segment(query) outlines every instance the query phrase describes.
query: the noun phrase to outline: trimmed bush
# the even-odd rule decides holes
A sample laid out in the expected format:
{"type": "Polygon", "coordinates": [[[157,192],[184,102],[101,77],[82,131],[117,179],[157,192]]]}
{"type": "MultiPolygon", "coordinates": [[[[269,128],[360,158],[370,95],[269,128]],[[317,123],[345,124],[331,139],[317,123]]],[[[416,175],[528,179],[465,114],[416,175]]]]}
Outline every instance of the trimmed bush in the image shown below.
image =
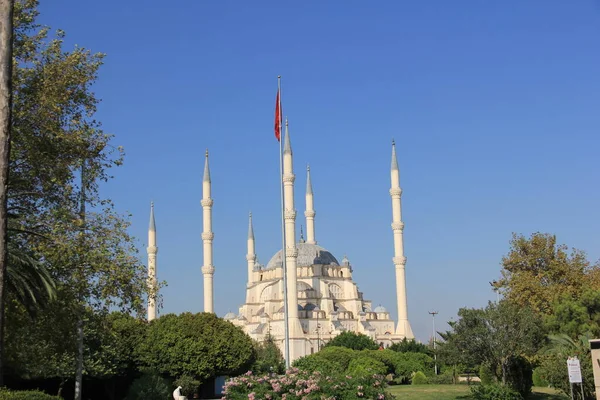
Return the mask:
{"type": "Polygon", "coordinates": [[[422,353],[397,353],[398,357],[394,366],[396,375],[395,382],[403,384],[407,384],[411,382],[413,374],[418,371],[429,371],[433,372],[434,368],[434,364],[432,358],[422,353]]]}
{"type": "Polygon", "coordinates": [[[400,360],[398,353],[388,349],[383,350],[364,350],[359,353],[361,357],[369,357],[381,362],[386,366],[387,370],[384,375],[395,374],[395,367],[396,363],[400,360]]]}
{"type": "Polygon", "coordinates": [[[428,383],[428,379],[422,371],[417,371],[412,378],[412,385],[421,385],[426,384],[428,383]]]}
{"type": "Polygon", "coordinates": [[[171,387],[167,381],[159,375],[154,373],[147,373],[136,379],[132,383],[129,389],[126,399],[129,400],[164,400],[168,398],[173,389],[171,387]]]}
{"type": "Polygon", "coordinates": [[[335,363],[324,358],[319,357],[319,353],[309,355],[298,359],[293,362],[293,366],[298,369],[304,371],[308,373],[312,373],[317,371],[325,375],[339,374],[342,370],[339,365],[335,363]]]}
{"type": "Polygon", "coordinates": [[[346,374],[353,377],[357,376],[374,375],[386,375],[388,369],[385,364],[379,361],[367,356],[359,356],[352,360],[349,365],[348,369],[346,370],[346,374]]]}
{"type": "Polygon", "coordinates": [[[13,391],[3,388],[0,391],[0,400],[63,400],[57,396],[53,396],[37,390],[25,391],[13,391]]]}
{"type": "Polygon", "coordinates": [[[548,387],[549,383],[547,382],[543,376],[542,370],[539,368],[537,368],[533,370],[532,377],[533,384],[534,386],[543,387],[548,387]]]}
{"type": "Polygon", "coordinates": [[[358,353],[351,349],[344,347],[330,346],[332,347],[326,347],[317,353],[314,354],[321,358],[336,363],[339,367],[338,373],[339,372],[345,371],[348,367],[352,359],[355,358],[358,353]]]}
{"type": "Polygon", "coordinates": [[[475,400],[523,400],[523,396],[521,394],[507,386],[496,384],[490,385],[471,385],[471,391],[472,395],[475,400]]]}
{"type": "Polygon", "coordinates": [[[428,378],[429,379],[429,383],[434,384],[453,384],[454,382],[453,375],[451,370],[448,370],[443,373],[438,375],[433,375],[428,378]]]}

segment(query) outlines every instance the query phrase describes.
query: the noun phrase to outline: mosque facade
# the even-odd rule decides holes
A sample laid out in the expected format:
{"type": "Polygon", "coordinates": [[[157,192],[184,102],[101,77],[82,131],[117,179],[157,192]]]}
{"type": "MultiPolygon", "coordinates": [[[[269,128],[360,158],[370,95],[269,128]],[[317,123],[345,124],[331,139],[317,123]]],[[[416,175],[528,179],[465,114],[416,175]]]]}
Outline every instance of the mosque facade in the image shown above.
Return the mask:
{"type": "MultiPolygon", "coordinates": [[[[315,236],[315,221],[314,196],[309,167],[307,168],[306,207],[304,214],[306,221],[306,240],[303,234],[296,241],[296,209],[294,203],[294,188],[293,155],[287,121],[286,122],[283,150],[284,222],[286,241],[286,251],[279,250],[265,266],[258,263],[255,251],[255,240],[251,214],[249,220],[247,243],[247,280],[244,304],[239,307],[239,312],[225,314],[225,319],[242,328],[251,337],[260,342],[270,336],[284,353],[284,318],[286,305],[288,310],[290,361],[317,351],[327,342],[342,332],[349,331],[367,335],[384,347],[406,338],[415,338],[408,320],[405,275],[406,259],[403,246],[403,225],[401,210],[401,193],[395,145],[392,142],[391,183],[390,194],[392,202],[392,230],[394,238],[394,258],[398,323],[392,320],[386,308],[382,306],[373,307],[372,302],[365,297],[352,277],[353,267],[345,255],[341,261],[317,242],[315,236]],[[287,305],[284,301],[284,285],[287,285],[287,305]],[[284,278],[284,258],[287,273],[284,278]]],[[[213,263],[213,249],[211,181],[207,151],[203,179],[203,264],[202,268],[204,287],[204,312],[214,312],[213,281],[215,270],[213,263]]],[[[155,283],[157,250],[154,231],[154,215],[152,210],[149,238],[149,277],[155,283]]],[[[148,320],[155,318],[156,314],[154,301],[149,300],[148,320]]]]}

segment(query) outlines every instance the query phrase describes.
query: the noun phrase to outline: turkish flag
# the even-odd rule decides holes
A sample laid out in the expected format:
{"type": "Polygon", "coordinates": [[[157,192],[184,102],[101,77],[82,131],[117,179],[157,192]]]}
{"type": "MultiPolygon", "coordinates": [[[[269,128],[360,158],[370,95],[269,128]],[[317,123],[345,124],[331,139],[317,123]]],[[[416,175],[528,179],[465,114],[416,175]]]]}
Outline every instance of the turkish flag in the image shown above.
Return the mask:
{"type": "Polygon", "coordinates": [[[279,89],[278,89],[276,97],[275,118],[274,124],[274,128],[275,136],[278,141],[280,141],[281,135],[281,115],[280,98],[280,94],[279,89]]]}

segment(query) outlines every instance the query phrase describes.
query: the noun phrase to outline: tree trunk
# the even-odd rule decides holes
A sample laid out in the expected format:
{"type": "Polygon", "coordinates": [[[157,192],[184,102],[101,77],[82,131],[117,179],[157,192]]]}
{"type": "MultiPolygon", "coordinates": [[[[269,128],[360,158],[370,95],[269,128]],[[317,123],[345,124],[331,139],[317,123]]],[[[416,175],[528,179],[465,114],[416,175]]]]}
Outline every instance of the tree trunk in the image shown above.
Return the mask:
{"type": "Polygon", "coordinates": [[[83,317],[81,314],[77,322],[77,361],[76,368],[75,385],[74,400],[81,400],[82,396],[82,385],[83,363],[83,341],[84,337],[83,332],[83,317]]]}
{"type": "Polygon", "coordinates": [[[5,278],[7,254],[7,205],[8,173],[10,150],[11,115],[12,99],[12,71],[13,21],[14,0],[0,0],[0,387],[4,386],[3,373],[4,366],[3,362],[4,354],[4,321],[5,309],[4,305],[5,291],[5,278]]]}

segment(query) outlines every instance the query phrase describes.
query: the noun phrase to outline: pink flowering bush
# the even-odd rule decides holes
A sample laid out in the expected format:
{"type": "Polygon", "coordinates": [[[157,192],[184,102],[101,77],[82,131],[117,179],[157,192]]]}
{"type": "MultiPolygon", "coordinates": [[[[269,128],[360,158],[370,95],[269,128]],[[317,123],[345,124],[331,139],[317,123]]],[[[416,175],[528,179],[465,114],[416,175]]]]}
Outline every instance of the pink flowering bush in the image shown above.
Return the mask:
{"type": "Polygon", "coordinates": [[[225,385],[223,400],[342,400],[363,399],[388,400],[395,398],[385,391],[385,382],[383,376],[373,375],[356,377],[346,376],[326,376],[317,371],[311,373],[293,368],[286,371],[285,375],[266,375],[256,376],[250,371],[244,375],[228,380],[225,385]]]}

